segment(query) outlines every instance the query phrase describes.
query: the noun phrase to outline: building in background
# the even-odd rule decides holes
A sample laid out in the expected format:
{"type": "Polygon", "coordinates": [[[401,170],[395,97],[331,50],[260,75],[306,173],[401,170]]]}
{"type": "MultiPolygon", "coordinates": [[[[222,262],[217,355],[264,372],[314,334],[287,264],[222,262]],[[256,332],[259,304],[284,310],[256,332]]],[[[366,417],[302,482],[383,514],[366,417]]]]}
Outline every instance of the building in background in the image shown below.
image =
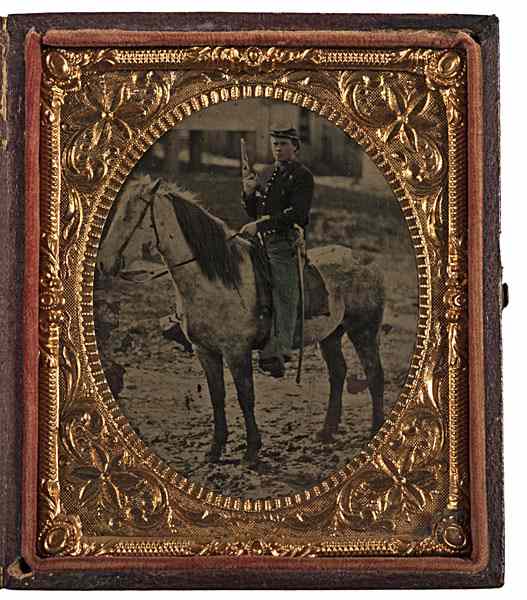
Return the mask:
{"type": "Polygon", "coordinates": [[[272,161],[268,132],[273,128],[296,127],[301,137],[302,143],[300,155],[302,161],[317,175],[334,175],[350,177],[359,181],[363,174],[363,153],[358,145],[336,126],[306,108],[269,99],[248,99],[238,102],[223,103],[194,114],[165,135],[151,150],[147,162],[168,176],[176,176],[181,170],[198,171],[212,164],[237,167],[240,157],[240,138],[244,138],[247,145],[250,162],[254,164],[266,164],[272,161]]]}

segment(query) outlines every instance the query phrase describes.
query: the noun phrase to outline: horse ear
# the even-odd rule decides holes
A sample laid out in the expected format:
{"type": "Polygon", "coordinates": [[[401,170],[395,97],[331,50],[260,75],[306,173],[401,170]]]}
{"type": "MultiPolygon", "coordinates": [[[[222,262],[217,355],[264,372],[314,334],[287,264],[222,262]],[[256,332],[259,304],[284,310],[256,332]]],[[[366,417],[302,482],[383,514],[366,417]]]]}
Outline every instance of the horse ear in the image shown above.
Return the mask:
{"type": "Polygon", "coordinates": [[[151,187],[150,192],[153,194],[157,192],[160,186],[162,181],[161,178],[157,178],[153,183],[151,187]]]}

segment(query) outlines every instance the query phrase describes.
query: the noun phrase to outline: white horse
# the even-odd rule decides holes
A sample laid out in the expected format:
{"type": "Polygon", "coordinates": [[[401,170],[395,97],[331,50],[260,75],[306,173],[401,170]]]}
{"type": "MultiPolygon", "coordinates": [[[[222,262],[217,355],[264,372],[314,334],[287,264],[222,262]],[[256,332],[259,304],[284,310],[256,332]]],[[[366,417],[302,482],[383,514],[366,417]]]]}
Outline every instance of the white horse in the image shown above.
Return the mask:
{"type": "MultiPolygon", "coordinates": [[[[231,371],[245,422],[247,438],[246,460],[254,461],[261,446],[261,440],[254,414],[255,397],[252,364],[252,351],[262,340],[262,323],[258,317],[255,278],[250,252],[250,242],[236,235],[220,220],[198,205],[192,195],[172,184],[144,179],[127,184],[118,198],[113,216],[98,254],[98,266],[105,275],[116,275],[122,265],[121,254],[133,238],[141,236],[140,244],[151,243],[156,245],[176,286],[183,308],[183,325],[206,375],[214,416],[214,435],[208,457],[210,461],[218,461],[227,442],[228,432],[225,411],[224,361],[231,371]]],[[[355,348],[365,371],[372,400],[372,431],[376,431],[383,422],[384,377],[379,352],[379,332],[382,321],[384,302],[384,289],[381,276],[374,267],[361,265],[353,258],[351,249],[336,244],[309,250],[308,259],[321,271],[329,296],[329,315],[306,320],[304,331],[304,346],[319,343],[328,370],[330,389],[327,413],[320,437],[330,442],[341,421],[343,387],[347,369],[341,346],[341,337],[346,333],[355,348]]],[[[263,329],[268,330],[272,321],[268,319],[263,329]]]]}

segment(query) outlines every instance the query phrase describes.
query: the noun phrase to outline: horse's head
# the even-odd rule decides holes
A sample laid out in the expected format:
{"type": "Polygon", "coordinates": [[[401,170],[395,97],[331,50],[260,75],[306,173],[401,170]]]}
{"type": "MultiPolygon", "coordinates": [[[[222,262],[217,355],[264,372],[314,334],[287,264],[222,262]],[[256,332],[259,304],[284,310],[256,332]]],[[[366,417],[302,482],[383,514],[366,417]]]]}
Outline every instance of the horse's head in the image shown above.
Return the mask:
{"type": "Polygon", "coordinates": [[[145,247],[151,247],[155,239],[150,216],[150,206],[161,183],[161,179],[153,180],[149,177],[134,178],[126,184],[116,199],[114,205],[110,211],[97,256],[97,267],[104,276],[114,276],[134,259],[142,257],[145,247]]]}

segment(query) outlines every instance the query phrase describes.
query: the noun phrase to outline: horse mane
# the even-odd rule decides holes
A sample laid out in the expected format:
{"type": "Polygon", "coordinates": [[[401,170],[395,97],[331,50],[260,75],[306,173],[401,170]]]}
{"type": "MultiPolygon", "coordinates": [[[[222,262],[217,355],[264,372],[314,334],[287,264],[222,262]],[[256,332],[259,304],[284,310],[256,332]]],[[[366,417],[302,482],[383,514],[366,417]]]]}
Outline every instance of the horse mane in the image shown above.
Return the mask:
{"type": "Polygon", "coordinates": [[[183,190],[174,184],[167,184],[163,188],[171,202],[174,209],[183,234],[202,272],[212,281],[220,279],[226,287],[233,288],[238,287],[241,283],[240,264],[242,260],[242,255],[239,245],[227,239],[233,234],[222,221],[197,204],[198,198],[193,194],[183,190]]]}

